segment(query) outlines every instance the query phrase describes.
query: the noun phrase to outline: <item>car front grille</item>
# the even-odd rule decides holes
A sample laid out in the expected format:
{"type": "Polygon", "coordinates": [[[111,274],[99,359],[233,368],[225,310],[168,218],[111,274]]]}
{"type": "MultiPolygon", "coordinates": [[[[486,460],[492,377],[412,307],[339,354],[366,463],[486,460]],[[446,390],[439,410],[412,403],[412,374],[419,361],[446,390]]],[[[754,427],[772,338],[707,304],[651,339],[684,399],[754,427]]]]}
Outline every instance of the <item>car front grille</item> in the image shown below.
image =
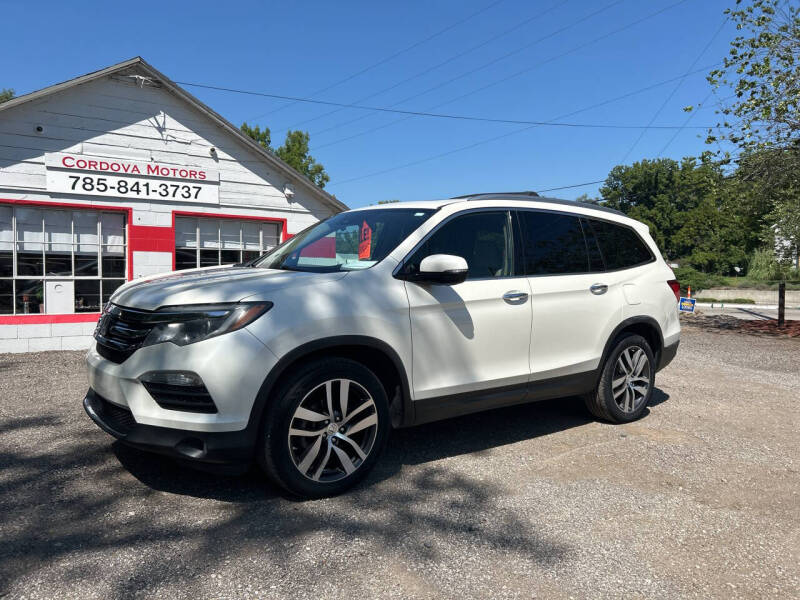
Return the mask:
{"type": "Polygon", "coordinates": [[[94,337],[97,341],[97,350],[100,355],[109,360],[118,364],[123,362],[139,349],[154,325],[146,320],[152,313],[122,307],[110,304],[104,312],[95,331],[94,337]]]}

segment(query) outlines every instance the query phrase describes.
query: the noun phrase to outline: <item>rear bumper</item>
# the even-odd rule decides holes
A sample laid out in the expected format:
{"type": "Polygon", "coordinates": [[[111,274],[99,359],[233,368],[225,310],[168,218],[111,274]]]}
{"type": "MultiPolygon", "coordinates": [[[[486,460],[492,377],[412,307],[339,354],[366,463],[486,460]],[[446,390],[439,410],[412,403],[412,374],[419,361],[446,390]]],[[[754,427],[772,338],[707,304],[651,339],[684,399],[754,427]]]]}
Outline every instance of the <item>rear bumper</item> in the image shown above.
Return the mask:
{"type": "Polygon", "coordinates": [[[200,464],[215,465],[247,465],[253,460],[255,441],[251,432],[247,429],[229,432],[210,432],[192,431],[148,425],[137,423],[130,409],[112,403],[100,396],[90,387],[83,401],[84,409],[92,420],[104,431],[128,445],[144,450],[200,464]]]}
{"type": "Polygon", "coordinates": [[[665,346],[662,350],[659,357],[659,361],[656,370],[659,371],[664,368],[671,363],[675,356],[676,356],[679,344],[679,339],[672,344],[665,346]]]}

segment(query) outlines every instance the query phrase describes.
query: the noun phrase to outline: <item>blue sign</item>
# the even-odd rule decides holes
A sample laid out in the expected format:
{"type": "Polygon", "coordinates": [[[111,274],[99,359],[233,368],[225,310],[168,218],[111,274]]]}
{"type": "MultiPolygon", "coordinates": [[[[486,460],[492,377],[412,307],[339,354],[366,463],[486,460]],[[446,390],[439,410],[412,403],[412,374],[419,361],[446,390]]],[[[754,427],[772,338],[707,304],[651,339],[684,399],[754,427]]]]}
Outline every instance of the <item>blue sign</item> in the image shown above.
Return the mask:
{"type": "Polygon", "coordinates": [[[695,308],[696,300],[692,298],[687,298],[681,297],[679,303],[679,310],[683,312],[694,312],[695,308]]]}

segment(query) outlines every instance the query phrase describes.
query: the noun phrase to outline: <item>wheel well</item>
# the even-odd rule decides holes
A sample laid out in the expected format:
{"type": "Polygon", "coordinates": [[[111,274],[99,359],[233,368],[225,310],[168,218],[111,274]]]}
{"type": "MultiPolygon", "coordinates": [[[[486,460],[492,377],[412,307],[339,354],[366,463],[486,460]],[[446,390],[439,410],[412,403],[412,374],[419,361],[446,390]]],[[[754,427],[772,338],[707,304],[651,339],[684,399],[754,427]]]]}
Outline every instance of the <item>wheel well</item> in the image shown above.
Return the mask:
{"type": "Polygon", "coordinates": [[[656,327],[652,324],[647,322],[634,322],[624,326],[614,338],[617,339],[626,333],[633,333],[639,335],[645,339],[650,346],[655,358],[656,364],[658,364],[662,347],[662,341],[660,333],[656,327]]]}
{"type": "Polygon", "coordinates": [[[284,368],[281,374],[272,387],[273,390],[278,388],[297,366],[310,360],[321,358],[341,357],[351,359],[364,365],[376,375],[383,385],[388,399],[391,418],[393,427],[400,427],[404,422],[405,416],[405,394],[404,381],[393,359],[378,348],[362,345],[338,345],[314,350],[296,357],[284,368]]]}

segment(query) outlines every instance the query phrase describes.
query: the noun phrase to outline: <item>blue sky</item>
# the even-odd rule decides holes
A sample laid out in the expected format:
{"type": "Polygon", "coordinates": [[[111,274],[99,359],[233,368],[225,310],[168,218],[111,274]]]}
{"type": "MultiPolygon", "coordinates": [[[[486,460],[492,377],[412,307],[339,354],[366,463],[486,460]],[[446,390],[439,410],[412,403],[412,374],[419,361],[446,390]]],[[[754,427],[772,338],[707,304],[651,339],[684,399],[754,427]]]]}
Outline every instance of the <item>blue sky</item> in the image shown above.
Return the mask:
{"type": "MultiPolygon", "coordinates": [[[[720,61],[736,31],[722,13],[734,0],[621,0],[489,0],[378,2],[140,2],[134,3],[3,2],[5,52],[0,57],[0,85],[25,93],[139,55],[174,80],[277,94],[410,110],[528,121],[549,121],[609,100],[720,61]],[[667,10],[627,28],[661,9],[667,10]]],[[[386,199],[425,199],[484,191],[539,190],[603,179],[615,164],[660,156],[678,158],[705,150],[703,129],[682,129],[668,146],[676,130],[650,129],[645,131],[634,129],[576,128],[520,125],[413,117],[346,109],[330,114],[332,108],[184,86],[237,125],[243,120],[271,127],[274,145],[281,142],[288,127],[310,131],[313,155],[324,164],[332,180],[326,189],[354,208],[386,199]]],[[[681,108],[703,101],[711,91],[702,72],[674,82],[564,118],[563,123],[634,125],[683,125],[687,117],[681,108]]],[[[691,127],[717,123],[712,98],[688,121],[691,127]]],[[[566,199],[597,192],[598,184],[549,193],[566,199]]]]}

